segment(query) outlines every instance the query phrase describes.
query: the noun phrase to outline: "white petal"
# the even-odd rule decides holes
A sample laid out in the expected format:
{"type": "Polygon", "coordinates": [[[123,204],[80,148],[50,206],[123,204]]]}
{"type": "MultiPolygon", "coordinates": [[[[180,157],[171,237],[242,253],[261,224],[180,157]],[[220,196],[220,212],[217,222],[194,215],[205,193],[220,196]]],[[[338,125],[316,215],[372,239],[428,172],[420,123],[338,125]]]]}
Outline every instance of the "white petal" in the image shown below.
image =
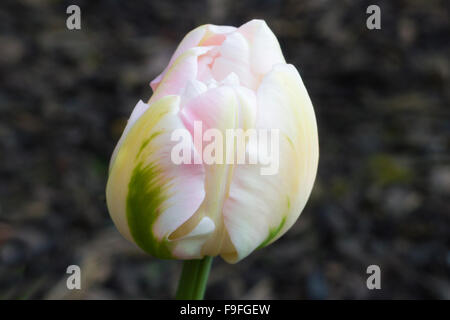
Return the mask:
{"type": "Polygon", "coordinates": [[[213,221],[208,217],[203,217],[196,227],[188,234],[180,238],[171,241],[175,242],[174,255],[183,259],[197,259],[202,258],[202,247],[205,243],[208,238],[215,230],[215,225],[213,221]]]}
{"type": "Polygon", "coordinates": [[[234,31],[237,29],[234,27],[225,26],[207,25],[202,25],[193,30],[186,35],[180,43],[177,48],[170,60],[165,70],[150,83],[150,84],[154,92],[157,88],[167,72],[171,67],[174,62],[183,54],[190,49],[196,47],[201,46],[216,45],[220,45],[225,38],[226,34],[234,31]]]}
{"type": "Polygon", "coordinates": [[[187,34],[183,39],[172,56],[165,70],[156,78],[150,83],[151,86],[154,91],[156,90],[167,71],[172,65],[176,60],[176,59],[188,50],[194,47],[198,46],[199,43],[203,38],[206,32],[207,26],[200,26],[187,34]]]}
{"type": "Polygon", "coordinates": [[[212,67],[212,73],[215,79],[220,82],[224,80],[228,76],[232,73],[235,73],[239,78],[240,84],[248,88],[252,89],[256,89],[259,83],[259,79],[251,73],[249,65],[246,64],[240,61],[231,60],[231,59],[223,57],[217,57],[212,67]]]}
{"type": "Polygon", "coordinates": [[[264,20],[253,20],[239,27],[239,32],[243,34],[250,43],[250,55],[251,69],[254,73],[263,75],[270,71],[275,64],[285,63],[285,61],[277,39],[264,20]]]}
{"type": "Polygon", "coordinates": [[[193,81],[197,79],[198,71],[198,57],[208,52],[214,48],[212,47],[196,47],[188,50],[180,56],[176,60],[167,71],[156,89],[150,100],[150,103],[154,102],[167,95],[180,95],[189,81],[193,81]]]}
{"type": "Polygon", "coordinates": [[[225,40],[219,48],[219,51],[222,57],[232,60],[241,62],[245,64],[249,64],[250,54],[249,46],[247,41],[243,35],[239,32],[235,32],[227,36],[225,40]]]}
{"type": "Polygon", "coordinates": [[[230,85],[228,86],[238,85],[240,84],[239,79],[239,77],[233,72],[231,72],[227,77],[220,82],[221,85],[230,85]]]}
{"type": "Polygon", "coordinates": [[[189,101],[192,99],[205,92],[207,89],[206,85],[202,82],[195,80],[191,80],[193,81],[188,81],[188,82],[181,96],[181,102],[180,104],[181,108],[189,101]]]}

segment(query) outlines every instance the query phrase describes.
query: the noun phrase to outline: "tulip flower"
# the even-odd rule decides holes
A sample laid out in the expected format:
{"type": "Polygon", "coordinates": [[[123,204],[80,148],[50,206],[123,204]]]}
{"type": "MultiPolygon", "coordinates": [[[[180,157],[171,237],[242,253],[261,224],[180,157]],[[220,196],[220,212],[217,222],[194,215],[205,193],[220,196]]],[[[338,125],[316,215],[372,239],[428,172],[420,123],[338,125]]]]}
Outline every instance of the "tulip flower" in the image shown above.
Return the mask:
{"type": "MultiPolygon", "coordinates": [[[[200,267],[194,263],[219,255],[228,263],[236,263],[257,249],[267,246],[282,236],[296,221],[303,209],[312,190],[318,163],[318,135],[314,110],[306,89],[296,68],[285,61],[277,39],[263,20],[253,20],[238,28],[227,26],[203,25],[188,33],[179,45],[165,70],[150,83],[154,93],[147,103],[139,101],[133,111],[111,158],[106,193],[109,212],[120,233],[148,253],[159,258],[189,260],[182,273],[187,274],[200,267]],[[209,164],[201,160],[208,148],[208,129],[222,134],[228,146],[215,149],[215,153],[222,153],[223,157],[237,150],[237,145],[229,149],[228,144],[232,139],[225,135],[228,129],[255,130],[276,130],[278,154],[276,172],[261,174],[268,163],[231,163],[217,161],[209,164]],[[186,162],[174,161],[174,154],[181,149],[186,162]],[[196,124],[200,124],[200,141],[196,137],[196,124]]],[[[260,150],[247,139],[242,150],[246,157],[258,157],[260,150]]]]}

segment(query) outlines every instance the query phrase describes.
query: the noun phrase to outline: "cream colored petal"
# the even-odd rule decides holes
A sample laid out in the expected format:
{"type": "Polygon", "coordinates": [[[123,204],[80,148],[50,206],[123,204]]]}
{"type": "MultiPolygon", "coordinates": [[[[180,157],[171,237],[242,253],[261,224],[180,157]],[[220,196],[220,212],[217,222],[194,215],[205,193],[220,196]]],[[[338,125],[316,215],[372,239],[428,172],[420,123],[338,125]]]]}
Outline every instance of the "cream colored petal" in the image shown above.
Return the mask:
{"type": "MultiPolygon", "coordinates": [[[[229,262],[239,261],[258,247],[264,246],[274,241],[287,231],[297,219],[304,207],[311,191],[315,179],[318,162],[318,139],[316,122],[313,107],[302,81],[295,68],[290,65],[277,65],[263,80],[257,92],[257,129],[279,129],[279,171],[273,175],[262,175],[260,169],[265,165],[254,165],[248,164],[235,166],[229,196],[224,205],[224,219],[227,230],[236,252],[222,255],[225,260],[229,262]]],[[[250,147],[248,152],[258,152],[250,147]]]]}
{"type": "MultiPolygon", "coordinates": [[[[205,195],[204,186],[204,170],[202,165],[190,164],[184,164],[176,165],[171,159],[171,149],[179,142],[171,140],[171,136],[174,130],[184,128],[178,115],[179,109],[179,96],[167,96],[156,102],[141,115],[125,136],[118,150],[117,155],[111,167],[106,190],[108,208],[111,216],[117,227],[122,234],[148,252],[158,257],[173,258],[173,246],[168,239],[171,234],[193,215],[203,201],[205,195]]],[[[185,141],[194,158],[195,154],[192,140],[185,141]]]]}

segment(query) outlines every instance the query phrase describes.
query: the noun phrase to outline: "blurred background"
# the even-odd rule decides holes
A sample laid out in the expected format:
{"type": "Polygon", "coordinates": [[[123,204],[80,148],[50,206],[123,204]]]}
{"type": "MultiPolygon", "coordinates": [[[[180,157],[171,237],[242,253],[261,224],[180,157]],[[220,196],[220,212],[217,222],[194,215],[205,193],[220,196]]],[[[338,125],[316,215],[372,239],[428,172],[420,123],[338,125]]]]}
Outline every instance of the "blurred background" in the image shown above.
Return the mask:
{"type": "Polygon", "coordinates": [[[160,260],[147,256],[120,236],[108,215],[104,194],[109,158],[131,111],[139,99],[146,101],[152,94],[148,83],[162,71],[179,42],[187,32],[199,25],[208,23],[238,26],[254,18],[265,19],[278,38],[287,61],[299,69],[314,104],[318,122],[321,154],[317,179],[311,198],[297,223],[284,237],[233,266],[215,258],[206,299],[412,299],[427,298],[450,299],[450,191],[449,26],[448,1],[334,1],[330,0],[286,1],[277,0],[249,1],[100,1],[2,0],[0,6],[0,299],[92,299],[173,298],[181,267],[181,262],[160,260]],[[82,290],[69,291],[66,287],[66,268],[74,263],[82,269],[82,290]],[[381,290],[368,290],[366,268],[373,263],[381,267],[381,290]],[[66,9],[72,3],[81,7],[81,30],[68,30],[66,9]],[[372,3],[381,7],[381,30],[368,30],[366,9],[372,3]]]}

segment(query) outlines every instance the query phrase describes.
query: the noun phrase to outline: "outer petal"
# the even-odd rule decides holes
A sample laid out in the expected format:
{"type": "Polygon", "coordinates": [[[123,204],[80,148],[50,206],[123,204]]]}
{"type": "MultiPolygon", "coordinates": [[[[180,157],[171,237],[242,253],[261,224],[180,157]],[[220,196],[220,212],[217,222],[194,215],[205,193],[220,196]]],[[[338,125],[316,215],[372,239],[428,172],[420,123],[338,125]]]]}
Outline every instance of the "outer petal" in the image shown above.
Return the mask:
{"type": "Polygon", "coordinates": [[[274,241],[287,231],[296,220],[303,209],[311,191],[315,179],[318,162],[318,136],[315,116],[311,102],[301,79],[296,69],[291,65],[277,65],[263,80],[257,92],[258,109],[257,120],[257,128],[280,129],[279,172],[274,175],[261,175],[261,165],[236,165],[228,199],[224,206],[224,219],[227,230],[236,252],[221,255],[225,260],[232,263],[241,260],[259,246],[264,246],[274,241]]]}
{"type": "MultiPolygon", "coordinates": [[[[191,217],[201,204],[205,196],[204,187],[204,170],[202,165],[175,165],[171,160],[171,150],[177,142],[171,141],[171,134],[173,130],[184,127],[178,116],[179,96],[167,96],[151,105],[135,122],[130,129],[125,132],[123,140],[112,163],[106,191],[108,208],[112,218],[121,233],[127,238],[138,244],[141,248],[155,256],[162,258],[172,258],[174,250],[178,243],[169,240],[169,236],[187,220],[191,217]]],[[[191,257],[198,257],[200,253],[196,250],[191,257]]],[[[192,141],[188,141],[190,147],[195,155],[192,141]]],[[[185,256],[181,258],[192,258],[185,256]]]]}

